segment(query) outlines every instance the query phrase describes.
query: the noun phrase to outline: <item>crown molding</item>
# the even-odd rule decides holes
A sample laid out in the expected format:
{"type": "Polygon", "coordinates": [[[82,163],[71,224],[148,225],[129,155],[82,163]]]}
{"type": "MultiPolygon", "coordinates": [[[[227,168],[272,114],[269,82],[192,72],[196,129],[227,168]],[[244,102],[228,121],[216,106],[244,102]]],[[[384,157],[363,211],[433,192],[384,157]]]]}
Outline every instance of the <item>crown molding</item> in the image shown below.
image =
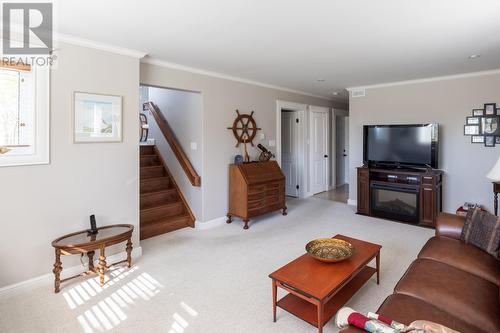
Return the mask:
{"type": "Polygon", "coordinates": [[[140,59],[146,56],[147,53],[142,51],[126,48],[121,47],[109,44],[86,39],[66,34],[54,33],[54,41],[61,42],[84,47],[95,49],[108,52],[127,56],[140,59]]]}
{"type": "Polygon", "coordinates": [[[155,58],[150,57],[146,57],[141,59],[141,63],[149,64],[167,68],[179,70],[192,73],[223,79],[239,82],[262,87],[279,90],[292,93],[313,97],[318,98],[325,100],[339,102],[348,103],[348,101],[335,99],[302,91],[258,81],[251,80],[239,77],[226,74],[183,65],[162,60],[155,58]]]}
{"type": "Polygon", "coordinates": [[[395,86],[414,84],[433,82],[445,80],[449,80],[467,78],[481,76],[500,74],[500,69],[496,69],[492,70],[480,71],[474,72],[464,73],[452,75],[432,77],[420,79],[411,80],[399,81],[377,84],[345,88],[350,92],[353,90],[362,89],[368,89],[381,88],[395,86]]]}

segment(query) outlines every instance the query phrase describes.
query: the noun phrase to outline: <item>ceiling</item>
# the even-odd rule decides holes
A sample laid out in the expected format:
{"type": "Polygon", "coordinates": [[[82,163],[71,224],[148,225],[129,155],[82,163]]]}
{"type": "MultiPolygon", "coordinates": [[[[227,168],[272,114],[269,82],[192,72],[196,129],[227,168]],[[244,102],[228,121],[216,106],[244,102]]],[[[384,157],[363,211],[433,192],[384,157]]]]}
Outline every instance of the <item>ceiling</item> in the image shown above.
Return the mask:
{"type": "Polygon", "coordinates": [[[173,1],[137,0],[104,1],[100,0],[57,0],[56,5],[56,30],[61,33],[145,52],[150,57],[174,63],[298,90],[335,99],[347,99],[346,87],[358,86],[463,73],[500,68],[500,0],[330,0],[177,0],[173,1]],[[468,59],[471,54],[482,54],[478,59],[468,59]],[[340,96],[333,97],[332,91],[342,91],[340,96]]]}

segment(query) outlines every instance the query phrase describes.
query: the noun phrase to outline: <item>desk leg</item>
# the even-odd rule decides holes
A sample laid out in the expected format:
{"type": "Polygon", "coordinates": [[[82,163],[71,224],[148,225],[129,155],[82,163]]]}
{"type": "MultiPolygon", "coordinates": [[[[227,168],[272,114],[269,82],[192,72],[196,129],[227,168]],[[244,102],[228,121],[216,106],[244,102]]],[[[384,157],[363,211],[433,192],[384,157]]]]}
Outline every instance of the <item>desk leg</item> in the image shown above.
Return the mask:
{"type": "Polygon", "coordinates": [[[95,271],[94,262],[94,257],[95,251],[89,251],[88,253],[87,251],[88,260],[89,270],[91,271],[95,271]]]}
{"type": "Polygon", "coordinates": [[[380,251],[379,251],[376,256],[376,270],[377,284],[379,284],[380,276],[380,251]]]}
{"type": "Polygon", "coordinates": [[[273,278],[272,280],[272,288],[273,306],[273,322],[276,322],[276,316],[277,298],[277,285],[275,280],[273,278]]]}
{"type": "Polygon", "coordinates": [[[61,250],[56,248],[55,253],[55,262],[53,266],[53,272],[55,277],[54,284],[54,288],[56,294],[60,291],[60,285],[61,281],[60,280],[60,274],[62,270],[62,264],[60,258],[61,254],[61,250]]]}
{"type": "Polygon", "coordinates": [[[131,238],[129,238],[126,245],[127,259],[127,264],[128,268],[130,268],[132,263],[132,259],[131,255],[133,247],[132,244],[131,238]]]}
{"type": "Polygon", "coordinates": [[[318,333],[322,333],[323,331],[324,313],[324,307],[323,302],[319,302],[317,305],[318,315],[318,333]]]}
{"type": "Polygon", "coordinates": [[[105,279],[106,265],[105,248],[104,246],[100,248],[99,267],[98,267],[100,279],[100,284],[102,288],[104,285],[105,279]]]}

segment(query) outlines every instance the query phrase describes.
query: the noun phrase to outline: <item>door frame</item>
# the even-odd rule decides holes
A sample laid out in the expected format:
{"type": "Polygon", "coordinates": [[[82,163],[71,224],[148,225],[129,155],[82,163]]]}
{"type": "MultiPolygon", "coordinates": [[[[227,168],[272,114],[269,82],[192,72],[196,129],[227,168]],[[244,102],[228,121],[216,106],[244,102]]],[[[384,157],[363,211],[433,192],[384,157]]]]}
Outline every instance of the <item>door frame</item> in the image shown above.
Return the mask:
{"type": "Polygon", "coordinates": [[[281,120],[282,109],[297,111],[299,120],[297,145],[298,151],[297,171],[298,177],[297,177],[299,184],[298,198],[303,198],[308,196],[308,192],[306,186],[307,183],[306,178],[307,173],[306,170],[307,163],[306,146],[305,125],[307,105],[303,104],[280,100],[276,100],[276,160],[281,168],[282,151],[281,132],[282,121],[281,120]]]}
{"type": "Polygon", "coordinates": [[[325,145],[326,153],[328,156],[326,159],[325,178],[325,182],[326,182],[324,191],[328,191],[330,188],[330,163],[332,151],[330,148],[330,108],[326,107],[315,106],[311,105],[309,108],[309,143],[310,147],[308,156],[309,162],[309,176],[310,192],[312,196],[313,190],[312,185],[314,180],[313,177],[313,169],[312,171],[313,162],[312,141],[313,143],[312,116],[313,112],[321,112],[326,114],[326,122],[325,145]]]}

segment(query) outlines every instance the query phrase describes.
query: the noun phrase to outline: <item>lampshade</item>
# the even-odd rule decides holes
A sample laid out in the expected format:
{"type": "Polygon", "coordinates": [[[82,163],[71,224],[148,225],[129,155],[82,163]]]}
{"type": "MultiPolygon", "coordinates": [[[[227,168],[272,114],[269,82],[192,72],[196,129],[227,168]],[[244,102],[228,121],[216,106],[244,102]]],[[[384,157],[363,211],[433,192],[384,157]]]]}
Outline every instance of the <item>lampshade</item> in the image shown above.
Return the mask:
{"type": "Polygon", "coordinates": [[[500,156],[499,158],[494,166],[489,172],[486,176],[487,178],[493,182],[500,182],[500,156]]]}

